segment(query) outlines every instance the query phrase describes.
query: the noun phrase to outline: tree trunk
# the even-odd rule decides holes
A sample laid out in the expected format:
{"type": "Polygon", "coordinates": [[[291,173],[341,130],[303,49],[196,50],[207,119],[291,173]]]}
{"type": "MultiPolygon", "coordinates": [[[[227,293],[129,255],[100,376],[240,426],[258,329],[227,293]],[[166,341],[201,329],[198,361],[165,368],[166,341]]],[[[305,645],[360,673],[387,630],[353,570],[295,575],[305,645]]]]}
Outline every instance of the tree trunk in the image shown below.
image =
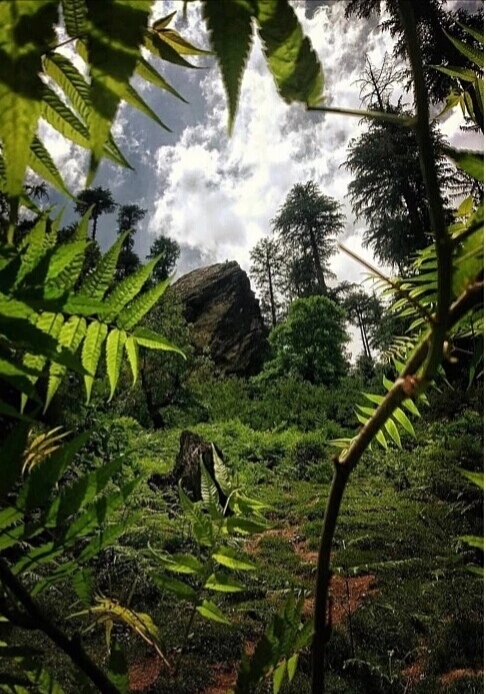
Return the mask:
{"type": "Polygon", "coordinates": [[[267,247],[266,254],[266,264],[268,277],[269,291],[271,308],[272,320],[272,324],[274,328],[277,322],[276,319],[276,313],[275,302],[274,298],[272,276],[270,262],[268,249],[267,247]]]}
{"type": "Polygon", "coordinates": [[[325,282],[324,275],[319,255],[319,252],[315,235],[313,228],[309,228],[309,235],[312,252],[313,261],[315,269],[317,281],[322,294],[327,295],[327,287],[325,282]]]}
{"type": "Polygon", "coordinates": [[[356,313],[358,325],[362,341],[363,347],[364,352],[367,357],[371,357],[370,352],[368,340],[366,335],[365,328],[361,312],[359,308],[360,307],[356,307],[356,313]]]}
{"type": "Polygon", "coordinates": [[[92,229],[92,240],[96,240],[97,225],[98,215],[94,213],[93,212],[92,219],[93,224],[92,229]]]}
{"type": "Polygon", "coordinates": [[[145,365],[143,365],[140,370],[141,383],[146,402],[147,410],[153,425],[154,429],[160,429],[164,427],[164,419],[160,413],[159,409],[154,401],[150,387],[147,381],[145,370],[145,365]]]}

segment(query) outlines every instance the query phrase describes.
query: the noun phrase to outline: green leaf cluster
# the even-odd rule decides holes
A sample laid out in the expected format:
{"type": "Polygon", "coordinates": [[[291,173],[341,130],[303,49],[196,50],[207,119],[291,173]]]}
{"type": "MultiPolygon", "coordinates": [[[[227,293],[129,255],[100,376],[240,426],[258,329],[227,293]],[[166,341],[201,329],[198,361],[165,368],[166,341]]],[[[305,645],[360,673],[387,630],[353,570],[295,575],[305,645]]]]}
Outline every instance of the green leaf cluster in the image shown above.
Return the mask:
{"type": "Polygon", "coordinates": [[[212,45],[220,66],[229,106],[229,129],[231,133],[236,113],[243,74],[252,45],[253,22],[257,23],[257,31],[262,42],[267,65],[276,83],[279,93],[286,102],[299,101],[313,106],[322,99],[323,77],[317,56],[308,39],[304,34],[293,9],[287,1],[275,0],[234,0],[221,4],[205,0],[203,7],[203,15],[210,34],[212,45]]]}
{"type": "Polygon", "coordinates": [[[194,610],[207,619],[227,624],[229,621],[218,605],[207,597],[212,593],[228,594],[244,591],[245,587],[240,578],[240,573],[254,570],[255,566],[245,556],[238,547],[238,537],[247,536],[264,531],[269,527],[261,512],[267,507],[257,500],[249,497],[243,491],[237,476],[232,475],[218,454],[216,448],[212,445],[214,479],[200,459],[202,502],[193,502],[184,491],[179,482],[179,499],[184,518],[190,526],[192,534],[199,547],[199,555],[187,554],[170,554],[151,549],[151,557],[157,561],[150,573],[156,585],[179,600],[191,602],[194,610]],[[224,506],[220,503],[220,489],[226,498],[224,506]],[[230,572],[237,572],[238,578],[233,577],[230,572]]]}
{"type": "Polygon", "coordinates": [[[253,690],[264,678],[272,676],[274,694],[278,694],[286,680],[291,682],[296,672],[300,650],[309,645],[313,634],[312,622],[302,623],[302,611],[305,601],[303,595],[297,602],[291,592],[287,600],[278,613],[274,615],[257,645],[252,656],[243,655],[234,694],[243,694],[253,690]]]}
{"type": "Polygon", "coordinates": [[[111,398],[114,394],[120,373],[123,353],[127,354],[135,381],[138,374],[138,352],[140,347],[183,352],[156,333],[136,326],[166,291],[169,282],[161,282],[145,293],[144,287],[158,259],[152,261],[124,280],[114,285],[113,278],[124,237],[120,237],[85,278],[78,289],[74,288],[83,267],[84,255],[89,244],[86,238],[88,211],[69,243],[57,244],[57,221],[53,223],[43,215],[16,250],[6,245],[0,246],[0,271],[3,282],[0,297],[0,328],[2,335],[0,350],[0,377],[22,394],[22,410],[28,399],[40,400],[34,385],[41,376],[47,375],[46,410],[69,368],[83,374],[88,402],[101,355],[104,350],[111,398]]]}

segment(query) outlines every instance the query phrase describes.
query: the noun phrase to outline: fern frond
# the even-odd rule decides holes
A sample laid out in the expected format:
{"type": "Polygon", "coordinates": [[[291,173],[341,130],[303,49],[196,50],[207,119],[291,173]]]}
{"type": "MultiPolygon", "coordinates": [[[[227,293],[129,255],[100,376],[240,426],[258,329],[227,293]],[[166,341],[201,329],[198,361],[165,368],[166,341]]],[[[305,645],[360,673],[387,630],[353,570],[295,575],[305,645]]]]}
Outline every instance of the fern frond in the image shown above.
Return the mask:
{"type": "Polygon", "coordinates": [[[87,398],[86,402],[89,403],[92,388],[103,345],[108,332],[108,325],[95,321],[89,324],[83,345],[81,361],[88,374],[84,376],[84,380],[87,398]]]}
{"type": "Polygon", "coordinates": [[[93,2],[88,5],[88,16],[91,30],[86,40],[89,59],[90,77],[90,101],[93,108],[88,112],[87,120],[90,136],[91,157],[87,185],[90,185],[103,155],[106,142],[121,99],[119,89],[128,83],[136,67],[144,34],[150,12],[151,2],[141,3],[137,0],[124,0],[124,2],[105,3],[93,2]],[[117,41],[113,41],[113,30],[116,26],[120,36],[117,41]]]}
{"type": "Polygon", "coordinates": [[[107,370],[110,386],[110,392],[109,401],[113,398],[120,372],[124,346],[127,339],[127,335],[125,331],[116,328],[111,330],[106,341],[106,362],[107,370]]]}
{"type": "MultiPolygon", "coordinates": [[[[65,348],[74,355],[86,333],[86,321],[83,317],[77,316],[71,316],[63,325],[59,334],[58,339],[59,346],[65,348]]],[[[46,411],[53,397],[60,385],[63,377],[66,371],[66,366],[54,362],[50,367],[48,385],[44,409],[46,411]]]]}
{"type": "Polygon", "coordinates": [[[250,2],[217,4],[213,2],[205,2],[203,6],[203,14],[211,39],[211,44],[215,52],[222,74],[223,81],[228,101],[229,115],[228,128],[231,133],[238,103],[241,81],[252,43],[252,6],[250,2]]]}
{"type": "Polygon", "coordinates": [[[55,428],[37,436],[29,441],[23,456],[22,474],[29,474],[33,468],[41,463],[50,455],[60,448],[61,442],[70,432],[66,431],[62,432],[63,427],[59,426],[55,428]]]}

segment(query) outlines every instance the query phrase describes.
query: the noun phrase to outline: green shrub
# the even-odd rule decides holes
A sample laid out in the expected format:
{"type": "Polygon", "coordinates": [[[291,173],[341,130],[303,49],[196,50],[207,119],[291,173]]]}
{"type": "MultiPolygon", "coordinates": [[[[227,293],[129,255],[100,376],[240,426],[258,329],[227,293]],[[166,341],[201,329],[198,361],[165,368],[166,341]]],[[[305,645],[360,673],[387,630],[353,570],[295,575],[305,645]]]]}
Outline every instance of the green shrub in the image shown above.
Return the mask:
{"type": "Polygon", "coordinates": [[[298,479],[310,479],[318,464],[326,458],[329,454],[328,448],[323,434],[315,433],[311,433],[302,435],[292,448],[291,455],[292,464],[295,474],[298,479]]]}

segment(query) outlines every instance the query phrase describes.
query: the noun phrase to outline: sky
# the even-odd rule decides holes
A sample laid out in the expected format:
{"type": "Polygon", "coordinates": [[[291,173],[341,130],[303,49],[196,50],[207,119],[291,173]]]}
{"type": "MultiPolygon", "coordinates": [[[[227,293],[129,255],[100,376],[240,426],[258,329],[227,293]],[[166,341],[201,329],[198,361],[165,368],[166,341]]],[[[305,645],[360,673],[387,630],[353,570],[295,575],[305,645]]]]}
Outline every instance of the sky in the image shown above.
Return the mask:
{"type": "MultiPolygon", "coordinates": [[[[354,218],[346,191],[351,177],[343,166],[350,141],[367,127],[356,118],[307,112],[302,104],[286,105],[280,97],[265,63],[259,40],[255,38],[242,84],[238,111],[231,138],[227,130],[228,115],[222,82],[215,59],[207,56],[192,61],[199,68],[191,70],[154,60],[154,65],[190,104],[187,104],[136,79],[132,83],[173,132],[167,132],[136,110],[123,105],[114,128],[115,138],[136,171],[132,172],[103,163],[94,184],[109,187],[119,204],[136,203],[148,211],[137,232],[135,249],[143,259],[157,234],[173,237],[182,247],[177,269],[178,276],[197,267],[235,259],[247,273],[250,268],[249,253],[261,237],[271,234],[271,221],[294,184],[314,180],[325,194],[341,202],[346,219],[341,243],[373,263],[371,251],[362,248],[363,222],[354,218]]],[[[323,66],[325,104],[347,108],[360,108],[358,81],[367,55],[373,64],[380,65],[386,52],[391,53],[394,45],[388,35],[380,31],[377,20],[345,20],[343,0],[290,0],[323,66]]],[[[45,125],[43,136],[69,187],[76,192],[83,188],[87,155],[45,125]]],[[[189,5],[185,22],[180,0],[157,0],[153,10],[153,20],[177,11],[171,26],[196,45],[208,48],[207,34],[197,6],[189,5]]],[[[338,281],[362,282],[365,270],[340,250],[330,262],[338,281]]],[[[442,130],[455,146],[480,147],[470,136],[458,130],[463,117],[458,110],[442,124],[442,130]]],[[[106,249],[115,239],[116,214],[99,218],[99,242],[106,249]]],[[[66,207],[65,222],[73,220],[72,205],[66,207]]],[[[358,348],[354,338],[353,353],[358,348]]]]}

